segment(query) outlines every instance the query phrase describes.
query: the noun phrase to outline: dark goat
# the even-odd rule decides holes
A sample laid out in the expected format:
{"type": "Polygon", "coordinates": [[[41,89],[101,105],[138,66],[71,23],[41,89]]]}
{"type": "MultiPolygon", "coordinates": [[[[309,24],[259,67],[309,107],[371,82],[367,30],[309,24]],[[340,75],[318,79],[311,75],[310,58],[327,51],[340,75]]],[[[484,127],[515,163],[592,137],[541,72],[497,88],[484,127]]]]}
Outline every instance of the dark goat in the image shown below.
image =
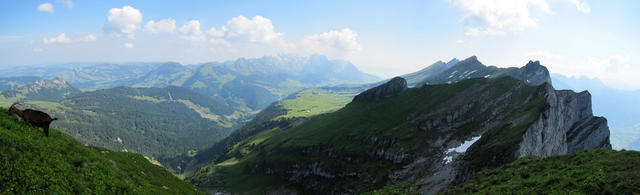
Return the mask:
{"type": "Polygon", "coordinates": [[[42,127],[46,136],[48,137],[49,135],[49,126],[52,121],[57,120],[57,118],[52,118],[46,113],[39,111],[30,109],[20,110],[15,107],[16,104],[20,104],[18,102],[14,102],[10,107],[8,111],[9,114],[16,114],[22,118],[25,122],[33,126],[40,127],[42,127]]]}

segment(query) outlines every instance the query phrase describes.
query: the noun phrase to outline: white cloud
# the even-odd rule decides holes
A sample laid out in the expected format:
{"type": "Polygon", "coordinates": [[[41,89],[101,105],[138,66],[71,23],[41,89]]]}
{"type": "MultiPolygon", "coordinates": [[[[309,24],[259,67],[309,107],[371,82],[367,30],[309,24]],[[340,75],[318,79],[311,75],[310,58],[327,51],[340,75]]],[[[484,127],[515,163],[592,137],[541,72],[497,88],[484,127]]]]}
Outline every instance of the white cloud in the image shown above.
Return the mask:
{"type": "Polygon", "coordinates": [[[124,44],[119,47],[121,48],[133,48],[134,46],[134,44],[129,42],[125,43],[124,44]]]}
{"type": "Polygon", "coordinates": [[[579,0],[570,0],[576,7],[577,10],[585,14],[589,14],[591,10],[589,6],[585,3],[587,2],[582,2],[579,0]]]}
{"type": "Polygon", "coordinates": [[[330,57],[337,58],[342,58],[347,56],[354,52],[361,50],[361,46],[356,40],[358,35],[350,29],[346,28],[339,31],[334,30],[327,32],[306,36],[300,43],[302,49],[307,53],[317,53],[326,55],[330,57]]]}
{"type": "Polygon", "coordinates": [[[98,39],[92,34],[85,36],[80,39],[82,41],[88,42],[90,41],[94,41],[98,39]]]}
{"type": "Polygon", "coordinates": [[[206,36],[205,35],[201,30],[200,26],[200,22],[197,20],[191,20],[180,28],[180,32],[183,34],[181,38],[194,41],[199,41],[206,40],[206,36]]]}
{"type": "Polygon", "coordinates": [[[552,13],[546,1],[547,0],[451,0],[452,4],[467,13],[462,20],[462,21],[467,28],[466,34],[470,36],[495,35],[505,34],[507,32],[520,31],[537,26],[537,20],[530,15],[530,9],[536,7],[547,13],[552,13]]]}
{"type": "Polygon", "coordinates": [[[169,19],[161,20],[160,20],[156,22],[152,20],[147,23],[145,27],[149,32],[154,33],[158,33],[165,32],[172,33],[175,31],[176,25],[175,26],[176,21],[174,19],[168,18],[169,19]]]}
{"type": "Polygon", "coordinates": [[[53,13],[54,12],[54,8],[52,4],[50,3],[42,3],[44,4],[40,4],[37,8],[38,11],[47,12],[53,13]]]}
{"type": "Polygon", "coordinates": [[[218,46],[222,46],[231,47],[231,44],[225,40],[223,39],[215,39],[215,38],[208,41],[213,45],[218,46]]]}
{"type": "Polygon", "coordinates": [[[457,40],[456,39],[455,43],[460,44],[466,43],[465,42],[465,41],[461,39],[457,40]]]}
{"type": "Polygon", "coordinates": [[[140,22],[141,23],[142,19],[142,15],[140,11],[130,6],[125,6],[121,8],[113,8],[108,11],[109,14],[103,28],[105,32],[110,32],[118,34],[126,34],[129,38],[134,39],[135,37],[135,32],[139,27],[140,22]]]}
{"type": "Polygon", "coordinates": [[[65,5],[69,8],[73,8],[74,4],[73,4],[72,0],[56,0],[56,2],[61,3],[65,5]]]}
{"type": "Polygon", "coordinates": [[[214,27],[210,28],[207,32],[210,36],[217,37],[222,37],[224,36],[226,31],[227,31],[227,28],[224,26],[222,26],[220,30],[218,30],[214,27]]]}
{"type": "MultiPolygon", "coordinates": [[[[220,29],[224,32],[224,36],[230,39],[245,39],[251,42],[267,43],[271,43],[279,41],[282,39],[282,33],[278,33],[274,31],[274,27],[270,19],[259,16],[254,16],[251,20],[243,16],[239,16],[234,18],[233,18],[227,22],[227,26],[220,29]]],[[[223,33],[218,32],[217,34],[221,34],[223,33]]],[[[213,34],[216,34],[214,31],[213,34]]],[[[216,29],[212,29],[211,31],[216,29]]]]}
{"type": "Polygon", "coordinates": [[[43,43],[47,44],[54,43],[70,43],[71,41],[72,40],[68,38],[65,33],[61,33],[56,37],[47,38],[43,38],[43,43]]]}

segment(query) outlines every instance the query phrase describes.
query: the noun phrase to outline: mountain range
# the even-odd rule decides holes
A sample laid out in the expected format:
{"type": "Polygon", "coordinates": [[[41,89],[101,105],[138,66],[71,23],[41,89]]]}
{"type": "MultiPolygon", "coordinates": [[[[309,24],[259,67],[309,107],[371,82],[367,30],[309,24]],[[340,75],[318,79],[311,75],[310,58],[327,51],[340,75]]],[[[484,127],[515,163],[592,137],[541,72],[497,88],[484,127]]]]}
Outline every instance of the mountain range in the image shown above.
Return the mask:
{"type": "MultiPolygon", "coordinates": [[[[337,111],[325,114],[295,117],[297,110],[309,110],[294,105],[310,108],[321,106],[308,101],[304,104],[286,104],[297,99],[311,100],[315,98],[299,94],[271,105],[245,126],[220,143],[225,144],[200,153],[215,156],[214,163],[202,166],[187,180],[201,187],[231,192],[249,192],[253,193],[299,191],[310,193],[361,193],[399,182],[407,182],[419,184],[422,193],[433,193],[454,183],[461,183],[480,171],[494,168],[524,156],[531,155],[544,157],[565,154],[589,148],[610,147],[608,129],[605,119],[591,115],[589,94],[552,90],[548,71],[537,62],[531,62],[522,68],[501,69],[482,65],[475,57],[471,57],[437,74],[425,77],[422,82],[439,82],[451,84],[432,84],[414,88],[407,88],[408,82],[402,78],[395,78],[379,86],[360,93],[346,106],[337,111]],[[471,78],[477,75],[484,78],[471,78]],[[453,78],[446,81],[440,78],[453,78]]],[[[338,90],[324,88],[324,94],[338,94],[338,90]]],[[[329,95],[322,99],[328,99],[338,96],[329,95]]],[[[347,90],[349,95],[358,90],[347,90]]],[[[345,102],[335,101],[337,106],[345,102]]]]}
{"type": "Polygon", "coordinates": [[[86,144],[142,154],[206,192],[255,193],[351,194],[355,193],[382,194],[505,192],[536,193],[557,192],[561,188],[568,192],[624,193],[639,190],[633,181],[622,181],[639,175],[619,164],[634,158],[637,152],[617,152],[609,150],[615,135],[609,131],[609,120],[594,115],[603,114],[596,104],[598,94],[585,91],[555,90],[569,88],[571,79],[558,79],[537,61],[530,61],[520,68],[502,68],[484,65],[474,56],[461,60],[439,61],[419,71],[383,81],[359,71],[350,63],[321,56],[304,57],[280,55],[260,58],[184,66],[177,63],[137,63],[129,69],[119,65],[75,66],[71,68],[55,67],[56,71],[33,71],[41,77],[17,77],[0,79],[2,103],[9,104],[17,99],[26,102],[24,106],[43,110],[60,119],[52,125],[86,144]],[[553,164],[577,160],[583,163],[562,168],[553,164]],[[59,78],[45,80],[61,73],[76,76],[70,81],[59,78]],[[515,175],[517,183],[506,183],[494,177],[507,178],[515,175]],[[561,178],[553,174],[561,170],[575,178],[561,178]],[[527,164],[542,174],[526,174],[527,164]],[[96,77],[104,70],[105,77],[96,77]],[[500,188],[486,187],[487,183],[500,188]],[[516,188],[531,184],[530,188],[516,188]]]}

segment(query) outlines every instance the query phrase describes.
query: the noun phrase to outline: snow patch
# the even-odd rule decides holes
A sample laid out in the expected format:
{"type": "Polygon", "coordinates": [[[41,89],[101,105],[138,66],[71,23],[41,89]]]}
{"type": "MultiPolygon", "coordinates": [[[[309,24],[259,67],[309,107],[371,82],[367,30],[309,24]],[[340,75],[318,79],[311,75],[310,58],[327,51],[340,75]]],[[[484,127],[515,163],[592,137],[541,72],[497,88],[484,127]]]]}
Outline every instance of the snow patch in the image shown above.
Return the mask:
{"type": "Polygon", "coordinates": [[[464,143],[457,147],[448,149],[445,153],[445,158],[444,156],[443,161],[445,161],[445,164],[448,164],[452,162],[453,160],[454,155],[457,153],[464,153],[470,146],[481,138],[481,134],[480,136],[474,137],[470,140],[465,141],[464,143]]]}
{"type": "Polygon", "coordinates": [[[453,78],[451,77],[455,76],[456,72],[457,74],[457,69],[456,71],[453,71],[448,78],[453,78]]]}
{"type": "Polygon", "coordinates": [[[448,153],[450,153],[454,151],[458,153],[462,153],[466,152],[467,149],[474,143],[482,137],[480,136],[476,136],[478,137],[474,137],[470,140],[466,141],[462,144],[459,146],[455,148],[448,149],[447,152],[448,153]]]}

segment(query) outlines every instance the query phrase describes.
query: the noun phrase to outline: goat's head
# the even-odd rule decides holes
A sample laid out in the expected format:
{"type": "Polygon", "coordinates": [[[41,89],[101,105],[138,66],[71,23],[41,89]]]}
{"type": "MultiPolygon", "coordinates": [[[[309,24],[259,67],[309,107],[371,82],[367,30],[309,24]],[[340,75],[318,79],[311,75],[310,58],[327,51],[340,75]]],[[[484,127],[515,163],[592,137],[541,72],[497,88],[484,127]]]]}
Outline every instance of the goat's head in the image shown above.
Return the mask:
{"type": "Polygon", "coordinates": [[[21,104],[18,102],[16,102],[12,104],[8,110],[8,113],[11,114],[15,114],[19,112],[20,110],[15,107],[16,104],[21,104]]]}

